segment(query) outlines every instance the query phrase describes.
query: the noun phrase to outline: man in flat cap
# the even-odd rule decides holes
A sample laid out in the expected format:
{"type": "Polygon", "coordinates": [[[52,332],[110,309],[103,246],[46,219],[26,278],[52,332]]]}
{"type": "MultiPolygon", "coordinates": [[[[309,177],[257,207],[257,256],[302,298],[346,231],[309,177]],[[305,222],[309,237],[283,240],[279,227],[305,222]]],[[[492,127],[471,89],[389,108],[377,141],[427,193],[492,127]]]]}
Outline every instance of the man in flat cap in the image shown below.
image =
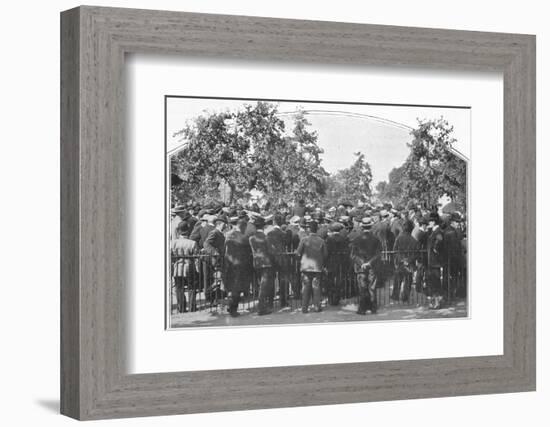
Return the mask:
{"type": "Polygon", "coordinates": [[[317,222],[311,221],[306,224],[309,234],[302,239],[296,251],[296,255],[300,260],[300,266],[302,285],[302,313],[308,313],[310,301],[312,298],[315,312],[321,312],[321,277],[327,257],[327,249],[324,240],[316,234],[317,230],[317,222]]]}
{"type": "Polygon", "coordinates": [[[368,309],[374,314],[377,310],[376,285],[382,247],[380,240],[374,236],[371,230],[373,223],[371,217],[366,217],[361,220],[362,233],[358,236],[350,243],[351,249],[351,258],[357,278],[357,283],[359,298],[357,314],[364,315],[368,309]]]}
{"type": "Polygon", "coordinates": [[[254,272],[256,273],[256,280],[259,280],[258,311],[258,315],[264,315],[272,313],[273,309],[274,285],[274,277],[273,272],[275,264],[274,255],[275,257],[275,250],[268,240],[264,232],[265,220],[260,216],[254,216],[253,222],[256,229],[255,233],[249,237],[249,243],[252,251],[254,272]]]}

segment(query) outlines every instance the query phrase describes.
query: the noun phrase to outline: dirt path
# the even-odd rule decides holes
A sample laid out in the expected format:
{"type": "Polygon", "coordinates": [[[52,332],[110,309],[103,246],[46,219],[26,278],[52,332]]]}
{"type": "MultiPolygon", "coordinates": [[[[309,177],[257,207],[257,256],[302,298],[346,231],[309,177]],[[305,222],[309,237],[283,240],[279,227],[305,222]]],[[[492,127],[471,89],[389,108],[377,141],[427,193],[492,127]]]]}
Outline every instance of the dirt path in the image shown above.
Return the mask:
{"type": "Polygon", "coordinates": [[[303,314],[300,309],[284,308],[269,315],[259,316],[256,312],[242,311],[239,317],[233,318],[223,311],[216,313],[203,312],[172,314],[172,328],[203,326],[211,327],[226,326],[247,326],[260,325],[318,323],[352,321],[356,322],[363,321],[387,321],[421,319],[454,318],[467,316],[467,310],[465,301],[459,301],[453,305],[436,310],[429,309],[425,306],[413,306],[389,305],[379,309],[377,314],[368,313],[364,316],[356,314],[357,307],[354,303],[332,307],[325,307],[322,312],[303,314]]]}

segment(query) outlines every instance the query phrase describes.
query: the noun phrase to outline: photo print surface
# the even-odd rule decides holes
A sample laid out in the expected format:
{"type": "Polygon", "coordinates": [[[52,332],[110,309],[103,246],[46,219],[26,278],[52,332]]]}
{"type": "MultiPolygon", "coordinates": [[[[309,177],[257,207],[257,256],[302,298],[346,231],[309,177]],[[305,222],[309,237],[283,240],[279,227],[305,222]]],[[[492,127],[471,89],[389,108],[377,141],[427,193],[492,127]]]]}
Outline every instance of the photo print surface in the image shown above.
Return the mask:
{"type": "Polygon", "coordinates": [[[470,159],[470,108],[466,106],[433,106],[282,100],[194,97],[170,95],[165,97],[165,211],[166,309],[169,328],[276,325],[337,322],[387,321],[468,317],[468,167],[470,159]]]}

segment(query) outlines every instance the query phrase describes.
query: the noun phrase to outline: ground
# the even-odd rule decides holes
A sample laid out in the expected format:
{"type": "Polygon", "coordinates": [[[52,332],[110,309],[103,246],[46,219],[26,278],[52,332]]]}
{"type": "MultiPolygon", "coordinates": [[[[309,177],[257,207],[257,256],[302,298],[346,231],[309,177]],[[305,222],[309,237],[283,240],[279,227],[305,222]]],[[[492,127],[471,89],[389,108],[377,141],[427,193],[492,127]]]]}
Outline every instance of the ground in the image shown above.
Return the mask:
{"type": "Polygon", "coordinates": [[[459,300],[452,304],[437,310],[430,309],[423,305],[410,305],[390,304],[380,308],[376,314],[368,313],[364,316],[356,314],[357,306],[352,303],[345,303],[334,307],[330,306],[324,307],[322,312],[318,313],[311,312],[304,315],[299,308],[291,309],[287,307],[268,315],[260,316],[255,312],[250,312],[243,308],[239,317],[233,318],[224,310],[213,312],[204,311],[191,313],[172,314],[172,328],[195,326],[240,326],[274,324],[324,323],[329,322],[356,321],[379,321],[400,320],[467,317],[467,307],[464,300],[459,300]]]}

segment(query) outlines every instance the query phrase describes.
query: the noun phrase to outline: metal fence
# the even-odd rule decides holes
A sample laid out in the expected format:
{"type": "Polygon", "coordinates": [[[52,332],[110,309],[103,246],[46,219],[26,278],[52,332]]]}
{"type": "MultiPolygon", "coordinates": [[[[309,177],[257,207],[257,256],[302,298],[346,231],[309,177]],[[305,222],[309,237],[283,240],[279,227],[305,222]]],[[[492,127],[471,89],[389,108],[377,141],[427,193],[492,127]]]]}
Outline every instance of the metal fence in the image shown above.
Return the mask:
{"type": "MultiPolygon", "coordinates": [[[[396,304],[404,307],[427,305],[434,294],[442,295],[447,304],[466,296],[467,283],[465,262],[460,262],[449,256],[446,261],[436,264],[428,262],[428,253],[424,250],[411,252],[382,251],[377,270],[376,292],[378,308],[396,304]]],[[[226,273],[223,257],[201,254],[192,256],[172,256],[170,276],[171,286],[170,301],[171,313],[201,311],[218,312],[227,311],[228,294],[224,281],[226,273]]],[[[349,253],[331,254],[327,267],[321,276],[322,306],[338,306],[344,304],[357,304],[358,296],[356,283],[357,276],[349,253]]],[[[274,269],[274,286],[273,301],[274,311],[287,307],[291,310],[301,308],[301,284],[300,261],[293,251],[278,255],[285,258],[287,267],[284,271],[274,269]]],[[[250,261],[250,265],[242,266],[240,297],[238,312],[257,311],[259,287],[258,279],[250,261]]]]}

